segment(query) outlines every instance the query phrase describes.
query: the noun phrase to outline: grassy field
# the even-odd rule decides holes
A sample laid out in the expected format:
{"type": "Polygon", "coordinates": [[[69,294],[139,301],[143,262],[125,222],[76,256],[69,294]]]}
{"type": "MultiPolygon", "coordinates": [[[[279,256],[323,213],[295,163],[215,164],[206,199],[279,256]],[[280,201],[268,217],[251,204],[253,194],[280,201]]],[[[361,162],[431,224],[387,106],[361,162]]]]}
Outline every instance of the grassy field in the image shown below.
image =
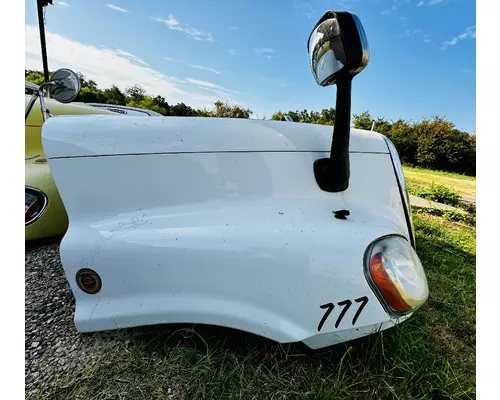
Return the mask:
{"type": "Polygon", "coordinates": [[[476,178],[468,176],[445,172],[429,170],[421,168],[405,167],[404,168],[405,178],[409,187],[420,188],[428,188],[433,185],[443,185],[460,193],[471,196],[476,196],[476,178]]]}
{"type": "Polygon", "coordinates": [[[120,399],[375,399],[475,399],[475,229],[469,225],[448,221],[440,217],[422,213],[414,213],[418,252],[426,270],[430,289],[430,297],[426,304],[407,321],[399,326],[378,334],[318,351],[310,351],[299,345],[280,345],[252,335],[220,328],[199,326],[191,327],[164,326],[129,330],[106,334],[94,334],[97,341],[98,362],[86,370],[82,376],[58,381],[52,390],[40,398],[120,399]]]}

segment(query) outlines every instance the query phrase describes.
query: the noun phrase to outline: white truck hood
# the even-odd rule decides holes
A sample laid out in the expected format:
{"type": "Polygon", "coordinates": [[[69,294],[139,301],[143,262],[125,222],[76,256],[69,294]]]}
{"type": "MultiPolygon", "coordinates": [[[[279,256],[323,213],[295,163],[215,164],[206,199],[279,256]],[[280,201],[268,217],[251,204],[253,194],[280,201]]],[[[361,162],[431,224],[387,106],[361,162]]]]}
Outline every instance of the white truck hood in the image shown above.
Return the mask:
{"type": "MultiPolygon", "coordinates": [[[[187,153],[245,152],[330,152],[333,127],[328,126],[277,121],[221,118],[181,117],[130,117],[125,119],[120,116],[63,116],[50,118],[43,126],[42,133],[46,158],[58,158],[136,154],[187,153]]],[[[350,142],[350,152],[359,153],[388,153],[388,148],[381,134],[352,128],[350,142]]]]}

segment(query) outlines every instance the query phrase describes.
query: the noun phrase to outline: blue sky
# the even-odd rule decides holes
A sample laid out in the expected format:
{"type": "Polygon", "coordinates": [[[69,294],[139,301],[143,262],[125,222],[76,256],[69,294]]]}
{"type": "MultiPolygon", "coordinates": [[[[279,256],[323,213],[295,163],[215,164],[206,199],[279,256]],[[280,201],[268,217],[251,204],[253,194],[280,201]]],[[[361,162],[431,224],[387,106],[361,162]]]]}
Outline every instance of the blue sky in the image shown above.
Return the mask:
{"type": "MultiPolygon", "coordinates": [[[[274,112],[300,109],[319,110],[335,106],[335,87],[322,88],[315,83],[309,68],[306,44],[311,28],[326,10],[348,10],[358,15],[364,26],[369,42],[371,57],[368,67],[353,80],[353,113],[369,110],[373,116],[417,120],[439,114],[448,117],[460,129],[475,133],[476,3],[472,0],[165,0],[70,0],[54,1],[55,5],[46,8],[47,43],[50,68],[69,67],[95,80],[101,88],[114,83],[123,88],[129,84],[140,83],[152,94],[162,94],[170,104],[182,101],[194,106],[207,106],[217,98],[231,100],[252,109],[255,117],[269,116],[274,112]]],[[[38,38],[35,0],[26,0],[26,67],[41,69],[38,38]]]]}

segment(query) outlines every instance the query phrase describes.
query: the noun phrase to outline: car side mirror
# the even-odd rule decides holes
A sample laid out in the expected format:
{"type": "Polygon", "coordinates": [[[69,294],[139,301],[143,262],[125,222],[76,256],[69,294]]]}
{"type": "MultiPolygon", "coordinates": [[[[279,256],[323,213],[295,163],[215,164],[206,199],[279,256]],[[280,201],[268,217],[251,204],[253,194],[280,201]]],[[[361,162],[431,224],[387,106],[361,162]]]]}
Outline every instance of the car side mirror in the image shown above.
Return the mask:
{"type": "Polygon", "coordinates": [[[338,192],[346,190],[349,185],[350,172],[349,155],[350,121],[351,117],[351,85],[353,77],[365,68],[369,60],[369,50],[366,36],[362,24],[357,16],[348,12],[341,12],[327,11],[320,19],[311,32],[307,45],[312,73],[317,83],[321,86],[337,85],[336,110],[331,148],[330,158],[316,160],[314,164],[314,172],[316,180],[322,190],[330,192],[338,192]]]}
{"type": "Polygon", "coordinates": [[[308,42],[308,48],[312,73],[317,83],[322,86],[326,86],[334,84],[343,79],[348,79],[353,77],[365,68],[369,60],[369,50],[365,32],[359,18],[355,15],[348,12],[338,12],[328,11],[323,15],[314,28],[310,35],[308,42]]]}
{"type": "Polygon", "coordinates": [[[51,77],[49,81],[49,85],[51,94],[58,102],[64,103],[68,103],[74,100],[78,95],[80,91],[81,87],[81,83],[79,77],[72,71],[66,68],[62,68],[54,72],[51,77]]]}
{"type": "Polygon", "coordinates": [[[63,68],[54,72],[51,77],[50,80],[41,84],[31,97],[25,111],[25,120],[27,119],[29,114],[37,99],[40,99],[40,106],[42,113],[43,121],[45,121],[49,118],[50,114],[45,105],[44,96],[44,90],[48,88],[53,98],[59,102],[64,103],[68,103],[74,100],[79,94],[81,87],[81,83],[77,74],[70,70],[65,68],[63,68]]]}

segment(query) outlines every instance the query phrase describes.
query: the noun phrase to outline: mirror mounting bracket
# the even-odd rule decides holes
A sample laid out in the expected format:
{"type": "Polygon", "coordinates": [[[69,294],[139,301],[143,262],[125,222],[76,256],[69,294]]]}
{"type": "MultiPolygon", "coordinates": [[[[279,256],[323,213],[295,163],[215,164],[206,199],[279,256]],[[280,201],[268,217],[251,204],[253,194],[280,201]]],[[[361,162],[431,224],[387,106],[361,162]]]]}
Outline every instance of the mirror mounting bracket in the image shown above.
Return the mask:
{"type": "Polygon", "coordinates": [[[340,192],[348,189],[350,174],[349,147],[351,112],[351,86],[353,77],[365,68],[369,60],[369,50],[365,32],[357,16],[348,12],[335,12],[330,10],[323,15],[313,29],[311,33],[307,44],[312,72],[317,83],[321,86],[337,85],[336,110],[330,154],[329,158],[319,159],[314,162],[314,175],[319,186],[322,190],[330,192],[340,192]]]}
{"type": "Polygon", "coordinates": [[[27,119],[37,99],[40,99],[40,104],[42,112],[43,120],[44,122],[48,117],[49,115],[44,103],[44,89],[53,85],[53,83],[51,82],[44,82],[39,86],[38,90],[35,90],[31,97],[27,106],[25,110],[25,120],[27,119]]]}
{"type": "Polygon", "coordinates": [[[61,103],[68,103],[75,99],[80,91],[81,87],[81,83],[79,78],[73,71],[63,68],[53,72],[51,79],[47,82],[42,83],[31,97],[25,110],[25,122],[37,99],[40,99],[40,106],[44,123],[51,115],[50,110],[46,109],[44,98],[44,90],[48,88],[49,94],[53,94],[54,99],[61,103]]]}
{"type": "Polygon", "coordinates": [[[348,189],[350,174],[349,149],[351,110],[351,92],[352,76],[349,76],[337,81],[336,108],[330,157],[316,160],[313,165],[315,178],[320,188],[325,191],[332,192],[340,192],[348,189]]]}

